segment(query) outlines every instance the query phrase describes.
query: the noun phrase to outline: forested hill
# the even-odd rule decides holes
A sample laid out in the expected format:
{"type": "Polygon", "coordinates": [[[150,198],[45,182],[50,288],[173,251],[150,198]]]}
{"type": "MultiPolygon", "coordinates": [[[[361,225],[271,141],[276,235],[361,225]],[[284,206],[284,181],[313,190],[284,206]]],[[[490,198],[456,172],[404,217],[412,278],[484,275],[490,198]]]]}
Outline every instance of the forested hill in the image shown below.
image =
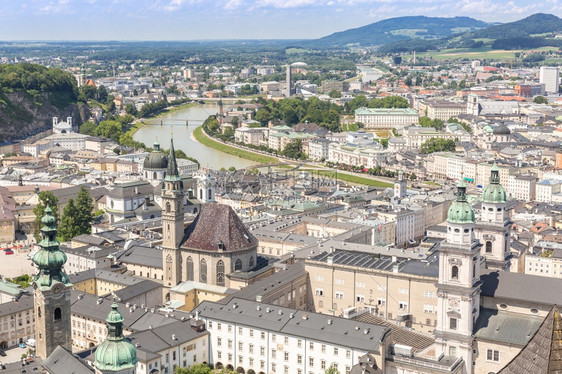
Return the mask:
{"type": "Polygon", "coordinates": [[[83,122],[88,114],[87,106],[78,104],[78,91],[76,81],[72,74],[56,68],[47,68],[40,65],[25,63],[0,65],[0,140],[15,140],[51,127],[53,115],[65,118],[72,115],[75,123],[79,124],[83,122]]]}
{"type": "Polygon", "coordinates": [[[483,28],[490,26],[488,23],[468,17],[455,17],[451,18],[418,16],[408,16],[387,19],[361,27],[338,32],[322,38],[300,43],[305,46],[318,47],[340,47],[348,45],[374,46],[391,43],[399,40],[422,39],[437,39],[447,37],[451,35],[483,28]]]}

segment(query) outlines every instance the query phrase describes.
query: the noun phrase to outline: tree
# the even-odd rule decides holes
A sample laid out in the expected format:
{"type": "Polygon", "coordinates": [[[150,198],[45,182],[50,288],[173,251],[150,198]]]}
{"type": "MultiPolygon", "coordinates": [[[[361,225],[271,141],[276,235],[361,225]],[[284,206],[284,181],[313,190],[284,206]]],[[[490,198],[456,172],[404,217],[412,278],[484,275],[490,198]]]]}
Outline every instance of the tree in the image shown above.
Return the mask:
{"type": "Polygon", "coordinates": [[[547,104],[548,102],[547,98],[539,95],[540,96],[536,96],[533,100],[534,103],[539,104],[547,104]]]}
{"type": "Polygon", "coordinates": [[[116,121],[107,120],[100,122],[95,131],[95,135],[98,136],[109,138],[118,143],[120,136],[122,132],[122,126],[120,122],[116,121]]]}
{"type": "Polygon", "coordinates": [[[422,154],[427,154],[436,152],[449,151],[454,151],[456,146],[454,141],[449,139],[432,138],[423,143],[420,150],[422,154]]]}
{"type": "Polygon", "coordinates": [[[341,98],[341,92],[338,92],[340,91],[333,89],[335,90],[331,90],[328,95],[329,95],[330,98],[341,98]]]}
{"type": "Polygon", "coordinates": [[[337,369],[332,365],[327,369],[325,370],[325,374],[339,374],[339,370],[337,369]]]}
{"type": "Polygon", "coordinates": [[[52,212],[51,214],[55,217],[55,222],[58,222],[58,199],[52,192],[48,191],[41,191],[38,195],[39,201],[37,205],[33,210],[34,215],[35,213],[34,228],[34,235],[38,243],[41,239],[41,232],[40,230],[42,226],[41,219],[45,214],[45,210],[47,206],[51,208],[52,212]]]}
{"type": "Polygon", "coordinates": [[[68,241],[77,236],[81,234],[80,231],[80,227],[78,223],[78,210],[74,204],[74,200],[70,199],[64,209],[63,214],[59,228],[58,232],[58,236],[61,241],[68,241]]]}
{"type": "Polygon", "coordinates": [[[132,116],[136,116],[138,112],[136,108],[133,104],[130,103],[126,105],[125,108],[126,113],[132,115],[132,116]]]}
{"type": "Polygon", "coordinates": [[[302,160],[306,159],[306,154],[303,153],[301,148],[302,144],[302,141],[303,140],[299,139],[295,141],[290,143],[285,147],[281,153],[283,156],[292,158],[297,159],[302,159],[302,160]]]}
{"type": "Polygon", "coordinates": [[[91,135],[95,135],[95,131],[97,126],[94,122],[88,121],[86,122],[85,122],[80,126],[79,131],[82,134],[91,135]]]}
{"type": "Polygon", "coordinates": [[[104,88],[106,87],[102,85],[98,87],[97,92],[97,97],[100,102],[104,103],[107,101],[108,97],[108,93],[106,88],[104,88]]]}
{"type": "Polygon", "coordinates": [[[174,373],[177,374],[210,374],[213,372],[211,368],[207,365],[203,363],[199,364],[197,364],[186,368],[176,367],[174,373]]]}
{"type": "Polygon", "coordinates": [[[76,223],[78,227],[78,235],[83,234],[91,234],[91,224],[93,221],[94,216],[93,215],[94,206],[93,201],[88,190],[84,187],[82,185],[76,197],[76,208],[77,212],[76,217],[76,223]]]}

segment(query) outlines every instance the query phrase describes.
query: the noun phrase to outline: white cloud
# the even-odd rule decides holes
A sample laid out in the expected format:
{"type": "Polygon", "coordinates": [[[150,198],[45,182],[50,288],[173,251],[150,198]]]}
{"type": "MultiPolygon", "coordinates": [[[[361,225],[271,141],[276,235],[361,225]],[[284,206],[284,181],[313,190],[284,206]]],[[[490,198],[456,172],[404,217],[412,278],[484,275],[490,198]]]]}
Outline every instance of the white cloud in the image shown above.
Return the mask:
{"type": "Polygon", "coordinates": [[[263,7],[268,7],[266,6],[277,8],[291,8],[303,6],[308,5],[313,5],[317,3],[317,0],[258,0],[256,5],[263,7]]]}
{"type": "Polygon", "coordinates": [[[243,5],[245,1],[241,0],[230,0],[225,4],[224,8],[228,10],[231,10],[236,9],[243,5]]]}

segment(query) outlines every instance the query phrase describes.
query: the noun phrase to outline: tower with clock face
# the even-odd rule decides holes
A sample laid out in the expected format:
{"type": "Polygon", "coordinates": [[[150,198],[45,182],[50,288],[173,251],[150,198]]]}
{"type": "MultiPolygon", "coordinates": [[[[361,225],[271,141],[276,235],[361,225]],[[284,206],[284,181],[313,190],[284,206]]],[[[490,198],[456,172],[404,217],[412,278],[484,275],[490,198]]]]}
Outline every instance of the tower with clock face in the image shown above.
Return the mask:
{"type": "Polygon", "coordinates": [[[471,205],[467,200],[466,191],[466,186],[462,180],[458,185],[456,199],[452,204],[448,212],[447,225],[447,238],[441,245],[439,251],[439,275],[437,287],[438,304],[437,311],[438,315],[437,324],[434,334],[436,338],[436,353],[438,357],[442,354],[462,357],[465,363],[465,373],[472,373],[473,327],[479,313],[480,299],[480,268],[481,260],[480,251],[481,245],[474,235],[475,215],[471,205]]]}
{"type": "Polygon", "coordinates": [[[38,245],[42,248],[33,256],[33,261],[39,269],[33,280],[34,295],[36,352],[37,356],[43,359],[47,358],[58,345],[70,351],[71,347],[71,323],[70,302],[71,284],[68,277],[63,270],[63,266],[67,258],[65,253],[61,251],[56,237],[57,233],[56,220],[51,210],[48,206],[41,221],[42,240],[38,245]]]}

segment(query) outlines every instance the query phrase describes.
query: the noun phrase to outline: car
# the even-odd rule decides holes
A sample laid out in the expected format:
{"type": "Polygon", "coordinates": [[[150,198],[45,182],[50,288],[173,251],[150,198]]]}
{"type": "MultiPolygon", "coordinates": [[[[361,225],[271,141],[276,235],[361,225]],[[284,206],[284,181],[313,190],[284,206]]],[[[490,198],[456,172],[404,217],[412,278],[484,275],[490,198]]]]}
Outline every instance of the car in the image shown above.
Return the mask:
{"type": "Polygon", "coordinates": [[[3,356],[4,357],[8,355],[3,351],[5,350],[0,350],[0,356],[3,356]]]}
{"type": "Polygon", "coordinates": [[[10,249],[4,249],[5,256],[6,255],[12,255],[15,253],[10,249]]]}
{"type": "Polygon", "coordinates": [[[21,343],[17,346],[21,348],[26,348],[27,347],[25,343],[21,343]]]}

